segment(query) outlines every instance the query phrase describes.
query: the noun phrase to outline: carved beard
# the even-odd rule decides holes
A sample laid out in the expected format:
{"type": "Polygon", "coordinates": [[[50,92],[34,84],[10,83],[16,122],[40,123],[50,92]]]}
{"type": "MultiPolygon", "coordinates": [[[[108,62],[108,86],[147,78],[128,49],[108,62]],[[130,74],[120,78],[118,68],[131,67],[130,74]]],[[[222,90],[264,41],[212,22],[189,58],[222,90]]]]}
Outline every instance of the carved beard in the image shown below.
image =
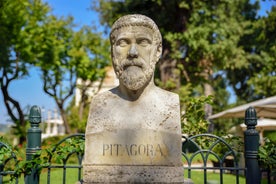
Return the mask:
{"type": "Polygon", "coordinates": [[[154,66],[150,65],[151,66],[145,66],[145,61],[141,59],[129,60],[128,59],[124,60],[119,65],[118,59],[114,59],[114,65],[116,74],[120,81],[121,82],[122,82],[124,86],[131,90],[137,90],[142,88],[146,86],[150,81],[152,77],[154,70],[154,66]]]}

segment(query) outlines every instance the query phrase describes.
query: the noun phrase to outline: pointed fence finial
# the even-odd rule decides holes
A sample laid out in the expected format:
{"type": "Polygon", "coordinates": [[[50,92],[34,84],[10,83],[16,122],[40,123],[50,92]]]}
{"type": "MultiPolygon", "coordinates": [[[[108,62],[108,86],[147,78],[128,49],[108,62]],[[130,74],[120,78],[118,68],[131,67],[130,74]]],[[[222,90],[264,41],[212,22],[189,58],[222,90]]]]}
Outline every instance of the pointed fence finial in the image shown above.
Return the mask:
{"type": "Polygon", "coordinates": [[[41,121],[41,111],[39,107],[37,106],[32,106],[30,110],[29,118],[30,124],[31,122],[31,127],[38,127],[38,126],[41,121]]]}
{"type": "Polygon", "coordinates": [[[255,108],[251,107],[250,107],[246,110],[245,115],[245,123],[247,126],[254,127],[257,125],[257,117],[255,108]]]}

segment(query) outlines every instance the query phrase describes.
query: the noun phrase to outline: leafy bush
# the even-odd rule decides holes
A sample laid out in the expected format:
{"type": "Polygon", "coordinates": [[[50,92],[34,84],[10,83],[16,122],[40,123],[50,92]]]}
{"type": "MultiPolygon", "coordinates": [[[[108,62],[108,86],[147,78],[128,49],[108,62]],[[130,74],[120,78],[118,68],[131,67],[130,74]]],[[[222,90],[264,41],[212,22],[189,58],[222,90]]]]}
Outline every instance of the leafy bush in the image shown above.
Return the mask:
{"type": "Polygon", "coordinates": [[[268,138],[269,140],[275,144],[276,144],[276,131],[275,130],[273,131],[264,131],[264,137],[268,138]]]}
{"type": "Polygon", "coordinates": [[[42,145],[42,150],[37,151],[33,156],[31,160],[26,160],[25,158],[21,158],[21,151],[25,155],[25,149],[18,149],[17,146],[13,147],[4,139],[0,136],[0,166],[3,166],[5,170],[10,170],[15,172],[10,174],[10,180],[12,181],[16,178],[22,175],[27,175],[31,173],[33,169],[37,169],[39,175],[43,168],[45,168],[54,163],[57,164],[63,164],[71,162],[81,164],[81,160],[74,159],[70,160],[71,156],[75,154],[79,156],[84,155],[84,140],[82,136],[78,136],[76,137],[70,137],[61,142],[57,144],[56,140],[60,140],[61,137],[50,138],[45,141],[43,147],[42,145]],[[15,158],[13,163],[9,165],[5,164],[11,158],[15,158]],[[53,141],[56,143],[54,144],[49,141],[53,141]],[[51,163],[49,162],[49,158],[51,158],[51,163]],[[15,155],[20,156],[16,158],[15,155]]]}
{"type": "Polygon", "coordinates": [[[264,145],[259,147],[258,156],[259,161],[261,166],[263,166],[265,168],[270,168],[268,169],[276,168],[276,147],[275,143],[272,142],[269,138],[265,138],[264,141],[265,142],[264,145]]]}
{"type": "Polygon", "coordinates": [[[54,145],[63,139],[67,136],[69,135],[63,135],[61,136],[54,136],[46,138],[42,140],[42,146],[47,146],[45,147],[49,146],[54,145]]]}
{"type": "Polygon", "coordinates": [[[205,117],[205,115],[204,106],[207,104],[212,104],[212,100],[213,98],[212,96],[204,97],[206,96],[202,96],[198,98],[191,98],[191,100],[187,103],[184,114],[183,114],[181,118],[182,122],[182,132],[188,135],[194,135],[204,133],[206,133],[208,128],[208,124],[209,124],[205,117]]]}

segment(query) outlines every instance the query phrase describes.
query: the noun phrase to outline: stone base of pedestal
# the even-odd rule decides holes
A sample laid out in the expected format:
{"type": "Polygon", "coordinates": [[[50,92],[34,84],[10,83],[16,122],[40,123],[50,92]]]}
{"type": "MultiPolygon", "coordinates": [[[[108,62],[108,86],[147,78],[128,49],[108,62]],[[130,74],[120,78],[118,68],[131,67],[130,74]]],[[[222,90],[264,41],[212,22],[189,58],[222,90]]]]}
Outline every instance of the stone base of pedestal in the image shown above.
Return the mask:
{"type": "MultiPolygon", "coordinates": [[[[183,167],[157,166],[101,166],[95,166],[93,165],[89,166],[85,165],[84,168],[84,184],[101,183],[179,183],[184,184],[183,172],[183,167]]],[[[191,183],[186,183],[189,184],[191,183]]]]}
{"type": "Polygon", "coordinates": [[[190,179],[184,179],[184,184],[194,184],[192,180],[190,179]]]}
{"type": "MultiPolygon", "coordinates": [[[[184,179],[184,180],[183,184],[194,184],[192,180],[190,179],[184,179]]],[[[79,181],[74,184],[84,184],[84,182],[81,182],[79,181]]],[[[96,183],[94,182],[89,182],[92,183],[96,183]]],[[[168,182],[171,183],[173,182],[168,182]]],[[[110,183],[112,183],[111,181],[110,183]]],[[[160,183],[160,182],[159,181],[159,183],[160,183]]]]}

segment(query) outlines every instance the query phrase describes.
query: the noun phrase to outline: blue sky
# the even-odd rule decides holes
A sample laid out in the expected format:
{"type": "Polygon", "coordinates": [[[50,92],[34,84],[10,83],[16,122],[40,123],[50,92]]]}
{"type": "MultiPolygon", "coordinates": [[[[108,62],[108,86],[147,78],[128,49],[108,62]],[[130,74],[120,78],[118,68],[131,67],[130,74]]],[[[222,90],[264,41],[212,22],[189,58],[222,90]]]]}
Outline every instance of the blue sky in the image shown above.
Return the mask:
{"type": "MultiPolygon", "coordinates": [[[[56,106],[54,100],[44,93],[42,89],[42,83],[38,72],[33,68],[30,73],[30,76],[12,83],[9,89],[12,97],[19,101],[23,109],[29,105],[37,105],[46,110],[44,111],[53,110],[56,106]]],[[[100,28],[98,14],[88,9],[91,5],[92,0],[42,0],[48,3],[52,7],[53,13],[58,16],[66,16],[70,15],[74,17],[75,23],[79,25],[94,25],[100,28]]],[[[261,15],[266,15],[266,11],[269,11],[271,6],[276,6],[276,1],[272,0],[266,0],[265,2],[261,1],[261,9],[259,13],[261,15]]],[[[0,123],[6,123],[8,119],[7,113],[3,102],[2,95],[0,95],[0,123]]],[[[43,113],[44,116],[47,113],[43,113]]]]}

